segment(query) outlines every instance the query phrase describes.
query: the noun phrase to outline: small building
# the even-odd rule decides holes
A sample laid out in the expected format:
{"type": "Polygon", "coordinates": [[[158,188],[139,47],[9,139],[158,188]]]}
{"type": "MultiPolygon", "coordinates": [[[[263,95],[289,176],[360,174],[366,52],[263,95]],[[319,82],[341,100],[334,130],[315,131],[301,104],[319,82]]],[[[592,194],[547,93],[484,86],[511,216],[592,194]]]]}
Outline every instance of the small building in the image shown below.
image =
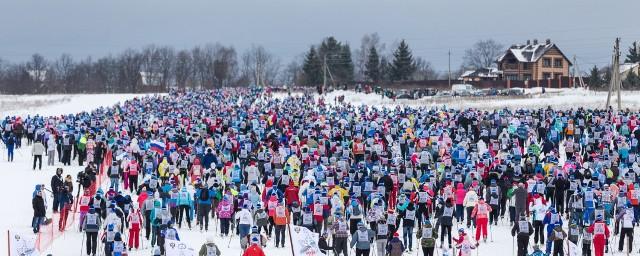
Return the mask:
{"type": "Polygon", "coordinates": [[[474,70],[470,70],[466,71],[460,76],[458,80],[461,80],[466,82],[475,81],[493,81],[500,80],[502,76],[502,71],[500,71],[496,68],[490,67],[486,68],[482,68],[474,70]]]}
{"type": "Polygon", "coordinates": [[[139,72],[140,77],[138,87],[138,91],[143,92],[161,92],[165,90],[164,86],[163,85],[163,77],[164,77],[162,73],[144,72],[139,72]]]}
{"type": "Polygon", "coordinates": [[[572,64],[561,50],[548,39],[543,43],[539,43],[537,39],[532,41],[528,40],[525,45],[513,45],[497,58],[498,70],[502,72],[503,79],[508,80],[538,80],[557,79],[569,76],[569,68],[572,64]]]}
{"type": "Polygon", "coordinates": [[[635,73],[636,75],[640,75],[640,63],[623,63],[625,64],[620,64],[620,76],[622,81],[624,81],[631,72],[635,73]]]}

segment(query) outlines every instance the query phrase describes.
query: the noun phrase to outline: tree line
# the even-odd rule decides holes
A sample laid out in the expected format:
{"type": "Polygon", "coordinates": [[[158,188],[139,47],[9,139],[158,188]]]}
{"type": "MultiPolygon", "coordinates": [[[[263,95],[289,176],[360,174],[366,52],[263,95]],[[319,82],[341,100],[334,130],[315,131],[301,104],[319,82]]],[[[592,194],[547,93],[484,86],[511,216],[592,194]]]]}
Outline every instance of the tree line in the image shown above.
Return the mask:
{"type": "MultiPolygon", "coordinates": [[[[372,84],[441,79],[448,79],[448,72],[437,72],[426,58],[415,55],[406,40],[399,40],[389,45],[385,44],[377,33],[363,35],[358,47],[354,48],[348,43],[331,36],[325,38],[285,64],[276,56],[262,46],[254,45],[240,54],[233,46],[218,43],[196,46],[190,49],[177,50],[168,46],[149,45],[138,49],[127,49],[120,53],[97,58],[74,59],[70,54],[64,54],[54,59],[48,59],[36,53],[23,63],[13,63],[0,59],[0,93],[7,94],[42,93],[132,93],[148,91],[150,87],[156,91],[164,91],[171,87],[197,89],[202,88],[206,89],[230,86],[245,86],[250,85],[271,86],[275,85],[316,86],[324,84],[337,85],[360,83],[372,84]],[[147,84],[143,83],[143,73],[147,75],[147,84]]],[[[495,59],[507,49],[501,44],[491,39],[477,41],[464,51],[461,66],[452,70],[451,78],[456,79],[465,70],[495,66],[495,59]]],[[[611,78],[610,67],[599,68],[594,66],[587,81],[589,85],[596,88],[606,86],[611,78]]],[[[633,72],[622,82],[625,88],[640,88],[640,78],[633,72]]],[[[635,43],[629,49],[626,62],[640,62],[638,48],[635,43]]]]}
{"type": "MultiPolygon", "coordinates": [[[[587,83],[592,87],[598,89],[605,89],[609,88],[612,77],[612,68],[609,64],[599,69],[596,64],[590,69],[587,83]]],[[[623,78],[622,83],[622,88],[628,90],[640,90],[640,76],[635,72],[626,72],[626,77],[623,78]]],[[[625,57],[624,63],[631,64],[636,63],[640,63],[640,48],[637,42],[634,42],[628,49],[627,53],[625,57]]]]}

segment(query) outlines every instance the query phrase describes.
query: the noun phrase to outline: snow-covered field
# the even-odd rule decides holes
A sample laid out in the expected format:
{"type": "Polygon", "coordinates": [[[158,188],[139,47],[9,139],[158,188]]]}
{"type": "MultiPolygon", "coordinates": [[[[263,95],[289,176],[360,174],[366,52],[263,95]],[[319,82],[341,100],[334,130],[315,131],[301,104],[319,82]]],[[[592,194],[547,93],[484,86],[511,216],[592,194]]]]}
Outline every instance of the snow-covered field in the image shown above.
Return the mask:
{"type": "Polygon", "coordinates": [[[138,97],[142,97],[148,94],[73,94],[67,95],[55,94],[53,95],[0,95],[0,116],[37,114],[49,116],[50,115],[57,115],[73,113],[92,110],[102,106],[111,106],[119,102],[138,97]]]}
{"type": "MultiPolygon", "coordinates": [[[[522,108],[546,108],[548,105],[555,109],[567,109],[581,106],[591,108],[604,108],[607,96],[607,92],[603,92],[591,91],[583,89],[547,89],[545,94],[541,94],[541,88],[526,89],[525,95],[512,98],[504,96],[478,97],[444,97],[440,98],[436,97],[426,97],[416,100],[399,99],[394,101],[388,98],[382,98],[381,95],[375,94],[356,93],[352,91],[347,91],[339,90],[333,91],[324,96],[327,103],[333,103],[336,97],[344,95],[344,102],[359,105],[364,105],[384,107],[406,106],[417,107],[423,106],[430,107],[440,107],[445,106],[448,108],[475,108],[489,110],[507,108],[513,109],[522,108]]],[[[622,94],[622,104],[623,108],[637,109],[640,108],[640,91],[624,91],[622,94]]],[[[615,95],[612,98],[612,106],[617,107],[615,95]]],[[[277,95],[277,97],[282,97],[285,95],[277,95]]]]}
{"type": "MultiPolygon", "coordinates": [[[[4,195],[3,207],[0,207],[0,255],[7,251],[7,230],[30,234],[31,230],[30,225],[32,216],[31,197],[35,184],[49,184],[56,167],[63,167],[58,164],[52,167],[44,166],[42,171],[32,171],[31,164],[30,147],[24,147],[16,151],[14,162],[7,162],[5,149],[0,149],[0,170],[3,182],[0,186],[0,194],[4,195]]],[[[54,115],[90,110],[99,106],[105,106],[137,96],[138,95],[89,95],[75,96],[56,95],[52,96],[0,96],[1,115],[12,114],[36,113],[54,115]],[[3,107],[11,102],[26,103],[26,107],[15,106],[8,108],[3,107]]],[[[582,91],[558,91],[550,90],[544,95],[533,94],[532,98],[521,99],[453,100],[446,104],[449,107],[467,107],[490,108],[545,107],[549,105],[559,108],[565,108],[581,106],[594,107],[603,105],[607,94],[582,91]]],[[[490,237],[487,243],[481,243],[478,251],[473,253],[479,255],[513,255],[513,240],[510,234],[510,228],[506,222],[501,222],[498,226],[490,226],[490,237]]],[[[77,231],[77,219],[73,226],[69,226],[63,235],[54,240],[53,244],[44,250],[43,255],[84,255],[84,249],[82,252],[83,235],[77,231]]],[[[325,96],[330,101],[336,96],[345,94],[345,101],[355,104],[365,104],[379,106],[409,105],[413,106],[429,105],[437,106],[430,98],[413,101],[401,100],[394,102],[388,99],[381,100],[379,95],[337,91],[325,96]]],[[[194,230],[190,231],[184,226],[179,232],[179,236],[197,251],[203,243],[207,235],[213,235],[216,228],[210,227],[207,234],[194,230]]],[[[215,241],[224,255],[241,255],[238,237],[232,239],[215,236],[215,241]]],[[[272,240],[265,250],[266,255],[291,255],[290,244],[287,240],[285,248],[274,248],[272,240]]],[[[640,106],[640,93],[630,93],[624,92],[625,105],[634,108],[640,106]]],[[[64,167],[64,175],[71,174],[75,181],[76,174],[81,168],[76,162],[72,167],[64,167]]],[[[150,249],[129,252],[130,256],[151,255],[150,249]]],[[[419,244],[414,235],[413,254],[420,255],[416,251],[419,244]]],[[[611,248],[617,252],[617,241],[612,241],[611,248]]],[[[457,226],[452,232],[456,238],[457,226]]],[[[437,255],[442,255],[442,251],[438,248],[437,255]]],[[[47,198],[50,206],[52,199],[47,198]]],[[[52,211],[49,205],[47,211],[52,211]]]]}

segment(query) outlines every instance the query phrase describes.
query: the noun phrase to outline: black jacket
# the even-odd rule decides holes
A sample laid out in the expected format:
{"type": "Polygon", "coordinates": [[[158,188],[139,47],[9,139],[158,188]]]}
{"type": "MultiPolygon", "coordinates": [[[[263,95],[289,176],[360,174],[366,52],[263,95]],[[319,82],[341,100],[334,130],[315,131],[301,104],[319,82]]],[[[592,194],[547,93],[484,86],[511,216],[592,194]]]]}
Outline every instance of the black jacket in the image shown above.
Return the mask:
{"type": "Polygon", "coordinates": [[[44,198],[43,200],[42,196],[36,195],[32,200],[32,205],[34,212],[34,217],[45,217],[46,211],[44,203],[44,198]]]}
{"type": "Polygon", "coordinates": [[[62,187],[64,186],[64,182],[62,176],[54,175],[51,179],[51,188],[53,192],[54,193],[58,193],[62,191],[62,187]]]}

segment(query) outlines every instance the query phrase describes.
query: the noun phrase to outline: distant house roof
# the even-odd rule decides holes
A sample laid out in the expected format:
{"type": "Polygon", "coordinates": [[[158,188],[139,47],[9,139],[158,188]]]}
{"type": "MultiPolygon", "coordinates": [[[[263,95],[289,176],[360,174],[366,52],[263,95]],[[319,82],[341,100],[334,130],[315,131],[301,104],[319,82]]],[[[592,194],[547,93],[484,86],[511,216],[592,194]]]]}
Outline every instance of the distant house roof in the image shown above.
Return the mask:
{"type": "Polygon", "coordinates": [[[496,68],[488,67],[490,68],[482,68],[474,70],[469,70],[464,72],[460,77],[461,79],[468,78],[498,78],[502,71],[500,71],[496,68]]]}
{"type": "Polygon", "coordinates": [[[163,74],[159,73],[145,72],[140,72],[141,79],[142,85],[147,86],[155,86],[160,85],[161,82],[163,77],[163,74]]]}
{"type": "MultiPolygon", "coordinates": [[[[511,54],[520,62],[537,62],[545,53],[551,49],[556,48],[568,61],[568,59],[556,45],[549,40],[543,43],[539,43],[535,39],[532,44],[529,40],[526,45],[512,45],[510,48],[497,58],[497,62],[503,61],[505,57],[511,54]]],[[[571,64],[570,60],[569,62],[570,66],[571,64]]]]}
{"type": "Polygon", "coordinates": [[[626,72],[630,70],[638,68],[639,65],[640,67],[640,63],[623,63],[625,64],[620,64],[620,72],[621,74],[626,72]]]}
{"type": "Polygon", "coordinates": [[[37,81],[42,82],[46,79],[47,71],[45,70],[38,71],[36,70],[27,70],[27,72],[30,78],[37,81]]]}

